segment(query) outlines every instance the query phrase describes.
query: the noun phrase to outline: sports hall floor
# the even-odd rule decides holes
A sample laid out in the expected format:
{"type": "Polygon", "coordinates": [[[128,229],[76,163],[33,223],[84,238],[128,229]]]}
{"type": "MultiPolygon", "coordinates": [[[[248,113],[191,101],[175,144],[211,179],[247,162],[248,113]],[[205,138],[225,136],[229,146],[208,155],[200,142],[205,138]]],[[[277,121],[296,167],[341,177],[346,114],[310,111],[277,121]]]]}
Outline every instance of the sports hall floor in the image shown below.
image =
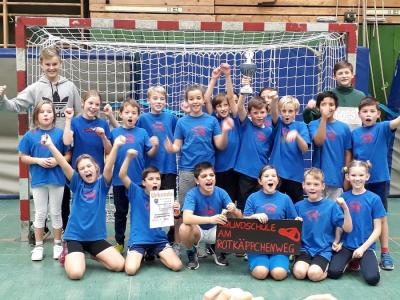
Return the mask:
{"type": "MultiPolygon", "coordinates": [[[[59,263],[51,258],[51,240],[48,240],[45,249],[46,258],[41,262],[31,262],[30,257],[30,247],[28,243],[19,241],[19,205],[17,200],[0,200],[0,299],[75,299],[180,299],[201,299],[204,292],[216,285],[228,287],[240,287],[266,299],[302,299],[309,295],[319,293],[331,293],[339,299],[381,299],[400,299],[400,199],[390,199],[389,223],[391,231],[390,247],[395,260],[396,267],[394,271],[382,271],[379,286],[371,287],[364,283],[358,273],[346,273],[342,279],[336,281],[328,279],[320,283],[314,283],[307,281],[298,281],[291,277],[281,282],[275,282],[271,280],[257,281],[248,275],[246,261],[229,255],[230,267],[217,267],[210,258],[202,259],[198,270],[192,271],[185,269],[178,273],[173,273],[162,266],[160,262],[145,263],[137,275],[130,277],[122,273],[110,273],[93,260],[87,259],[87,270],[84,278],[79,281],[72,281],[67,279],[64,272],[59,263]]],[[[109,235],[111,241],[113,232],[110,225],[109,235]]]]}

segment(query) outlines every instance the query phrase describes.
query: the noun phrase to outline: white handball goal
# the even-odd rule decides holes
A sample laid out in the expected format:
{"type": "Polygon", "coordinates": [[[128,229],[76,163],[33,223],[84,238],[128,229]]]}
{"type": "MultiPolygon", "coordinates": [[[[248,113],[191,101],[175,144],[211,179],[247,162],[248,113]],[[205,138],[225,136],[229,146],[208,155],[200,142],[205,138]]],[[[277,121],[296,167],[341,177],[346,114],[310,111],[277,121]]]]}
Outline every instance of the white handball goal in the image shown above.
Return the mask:
{"type": "MultiPolygon", "coordinates": [[[[142,106],[144,111],[148,110],[146,99],[148,88],[155,85],[164,86],[167,92],[167,110],[179,116],[183,114],[179,104],[183,100],[185,88],[193,84],[207,86],[212,70],[222,63],[228,63],[231,67],[232,77],[235,91],[240,91],[240,65],[245,62],[244,52],[251,50],[254,54],[253,61],[256,65],[256,71],[251,84],[256,94],[264,87],[273,87],[277,89],[280,96],[291,95],[299,99],[302,111],[308,100],[314,98],[317,93],[334,87],[333,67],[336,62],[348,58],[355,66],[356,24],[305,23],[301,24],[278,23],[213,22],[116,20],[98,19],[19,18],[17,24],[22,27],[19,45],[21,58],[24,60],[23,69],[26,75],[26,85],[36,81],[41,75],[39,56],[41,49],[49,46],[60,48],[63,61],[62,75],[74,82],[82,94],[89,89],[98,89],[105,103],[110,103],[114,110],[118,110],[121,101],[129,97],[136,99],[142,106]]],[[[214,94],[225,91],[224,77],[222,76],[215,89],[214,94]]]]}

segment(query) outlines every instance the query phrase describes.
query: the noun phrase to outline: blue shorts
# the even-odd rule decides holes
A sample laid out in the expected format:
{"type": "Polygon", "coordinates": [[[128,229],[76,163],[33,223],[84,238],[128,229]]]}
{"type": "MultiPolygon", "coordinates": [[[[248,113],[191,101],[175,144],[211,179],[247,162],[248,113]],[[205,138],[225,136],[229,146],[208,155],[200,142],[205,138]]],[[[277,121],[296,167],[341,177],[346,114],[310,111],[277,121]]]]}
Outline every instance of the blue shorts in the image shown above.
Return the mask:
{"type": "Polygon", "coordinates": [[[248,254],[248,263],[250,272],[251,272],[255,269],[254,268],[258,266],[262,266],[269,270],[273,270],[275,268],[279,267],[285,269],[288,273],[289,271],[289,256],[281,254],[267,255],[269,254],[259,254],[251,253],[253,254],[248,254]]]}
{"type": "Polygon", "coordinates": [[[162,243],[148,244],[134,244],[128,247],[128,252],[133,251],[135,251],[143,255],[146,253],[149,255],[157,255],[164,250],[168,248],[171,248],[171,245],[167,242],[160,242],[162,243]]]}

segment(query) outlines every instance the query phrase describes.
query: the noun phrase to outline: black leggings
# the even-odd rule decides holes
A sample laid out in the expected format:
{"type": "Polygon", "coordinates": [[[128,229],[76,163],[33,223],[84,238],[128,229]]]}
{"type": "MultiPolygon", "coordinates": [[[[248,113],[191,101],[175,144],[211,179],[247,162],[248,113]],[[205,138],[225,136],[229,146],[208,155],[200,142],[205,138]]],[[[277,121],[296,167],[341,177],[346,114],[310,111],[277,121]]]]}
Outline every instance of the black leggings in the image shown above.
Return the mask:
{"type": "MultiPolygon", "coordinates": [[[[365,281],[370,285],[377,285],[380,279],[379,267],[375,252],[372,250],[366,250],[364,254],[360,260],[360,271],[365,281]]],[[[330,263],[328,271],[328,276],[333,279],[339,279],[344,272],[347,265],[352,259],[353,251],[343,247],[339,252],[334,254],[330,263]]]]}

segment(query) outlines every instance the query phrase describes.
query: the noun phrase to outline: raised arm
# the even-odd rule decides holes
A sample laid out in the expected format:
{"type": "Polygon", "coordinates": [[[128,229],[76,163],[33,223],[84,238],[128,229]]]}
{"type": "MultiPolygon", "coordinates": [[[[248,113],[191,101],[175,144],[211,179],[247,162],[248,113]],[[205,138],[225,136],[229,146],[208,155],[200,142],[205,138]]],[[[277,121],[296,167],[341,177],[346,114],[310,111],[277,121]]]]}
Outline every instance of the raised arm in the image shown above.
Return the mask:
{"type": "Polygon", "coordinates": [[[96,127],[95,130],[96,134],[101,138],[104,149],[105,154],[109,154],[111,150],[112,146],[111,142],[107,137],[105,134],[105,132],[104,128],[100,127],[96,127]]]}
{"type": "Polygon", "coordinates": [[[157,153],[159,146],[159,141],[157,137],[158,136],[152,136],[150,139],[150,143],[152,144],[152,148],[148,151],[147,150],[147,155],[150,157],[154,157],[157,153]]]}
{"type": "Polygon", "coordinates": [[[398,117],[397,118],[390,121],[390,129],[395,130],[393,129],[397,129],[400,125],[400,116],[398,117]]]}
{"type": "Polygon", "coordinates": [[[4,86],[0,86],[0,105],[6,109],[10,111],[16,112],[20,112],[27,109],[34,104],[34,100],[30,95],[29,90],[30,92],[30,88],[29,86],[19,93],[16,97],[12,99],[8,99],[6,95],[5,94],[7,86],[3,85],[4,86]]]}
{"type": "Polygon", "coordinates": [[[180,139],[175,139],[173,143],[172,144],[168,137],[165,139],[164,146],[167,152],[171,153],[175,153],[179,152],[182,146],[183,141],[180,139]]]}
{"type": "Polygon", "coordinates": [[[73,132],[71,128],[71,124],[73,116],[74,116],[74,112],[73,108],[66,108],[64,112],[65,114],[65,125],[63,135],[63,143],[66,145],[71,145],[73,142],[73,132]]]}
{"type": "Polygon", "coordinates": [[[342,209],[344,214],[344,222],[342,227],[343,231],[348,233],[352,231],[353,226],[352,225],[352,221],[349,209],[344,199],[340,197],[341,198],[336,199],[336,201],[342,209]]]}
{"type": "Polygon", "coordinates": [[[59,151],[53,143],[50,136],[46,134],[44,134],[41,139],[41,143],[48,147],[48,148],[52,154],[58,164],[62,169],[65,175],[68,180],[71,180],[72,177],[74,172],[73,168],[71,166],[60,151],[59,151]]]}
{"type": "Polygon", "coordinates": [[[219,66],[212,71],[210,80],[208,84],[207,89],[204,95],[205,104],[207,112],[210,114],[213,112],[213,108],[211,103],[212,99],[212,96],[215,85],[221,74],[221,69],[219,66]]]}
{"type": "Polygon", "coordinates": [[[238,112],[238,108],[237,104],[234,99],[234,93],[232,80],[231,73],[231,69],[229,64],[225,63],[222,63],[220,67],[223,74],[224,74],[226,83],[226,94],[230,108],[231,112],[233,116],[236,116],[238,112]]]}
{"type": "Polygon", "coordinates": [[[117,155],[119,149],[121,145],[125,144],[126,140],[127,139],[123,136],[121,135],[116,138],[109,154],[106,158],[103,174],[103,176],[108,185],[109,184],[110,184],[112,179],[113,169],[117,155]]]}
{"type": "Polygon", "coordinates": [[[329,108],[321,107],[320,110],[321,114],[320,123],[315,135],[313,138],[314,143],[318,146],[322,146],[324,144],[326,136],[326,128],[328,117],[329,112],[329,108]]]}
{"type": "Polygon", "coordinates": [[[137,151],[133,149],[129,149],[126,154],[126,156],[121,167],[119,172],[119,176],[124,185],[127,190],[132,182],[127,174],[129,165],[132,159],[137,156],[137,151]]]}
{"type": "Polygon", "coordinates": [[[229,117],[228,117],[224,119],[221,125],[222,134],[214,136],[213,140],[216,148],[219,150],[224,150],[226,147],[228,143],[228,132],[234,127],[234,123],[232,119],[229,117]]]}
{"type": "Polygon", "coordinates": [[[112,108],[110,104],[106,104],[103,110],[103,111],[108,119],[110,124],[113,128],[117,128],[121,126],[120,125],[116,119],[113,112],[112,108]]]}
{"type": "Polygon", "coordinates": [[[268,96],[271,100],[270,103],[270,111],[272,118],[272,122],[274,126],[276,125],[278,121],[279,115],[278,100],[279,102],[277,91],[273,90],[270,91],[268,90],[267,98],[268,96]]]}

